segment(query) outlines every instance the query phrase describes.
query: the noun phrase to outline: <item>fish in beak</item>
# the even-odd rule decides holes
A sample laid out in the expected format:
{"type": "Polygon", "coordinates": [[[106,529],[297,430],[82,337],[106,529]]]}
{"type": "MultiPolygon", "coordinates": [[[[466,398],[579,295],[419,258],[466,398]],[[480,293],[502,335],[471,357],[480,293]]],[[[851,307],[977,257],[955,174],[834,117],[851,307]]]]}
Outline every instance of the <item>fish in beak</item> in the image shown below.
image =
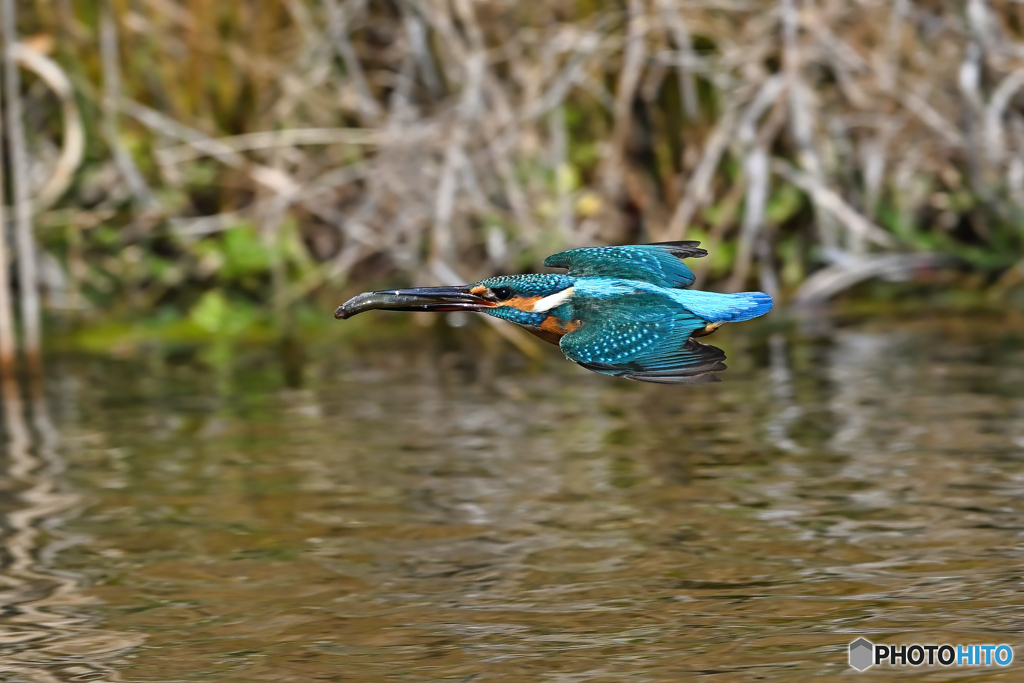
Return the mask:
{"type": "Polygon", "coordinates": [[[359,313],[370,310],[418,311],[478,311],[498,305],[471,292],[468,285],[463,286],[431,287],[390,290],[363,293],[354,297],[336,309],[334,315],[336,319],[347,319],[359,313]]]}

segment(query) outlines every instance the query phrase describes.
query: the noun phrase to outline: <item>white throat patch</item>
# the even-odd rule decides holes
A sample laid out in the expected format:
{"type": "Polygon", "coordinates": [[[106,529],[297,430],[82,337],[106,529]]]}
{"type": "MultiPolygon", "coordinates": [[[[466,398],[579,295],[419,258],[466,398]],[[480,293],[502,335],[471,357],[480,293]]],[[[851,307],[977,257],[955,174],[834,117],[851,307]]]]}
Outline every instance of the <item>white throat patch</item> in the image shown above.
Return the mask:
{"type": "Polygon", "coordinates": [[[532,308],[532,312],[544,312],[550,310],[559,306],[571,298],[574,292],[574,287],[571,286],[563,290],[554,294],[545,297],[537,301],[532,308]]]}

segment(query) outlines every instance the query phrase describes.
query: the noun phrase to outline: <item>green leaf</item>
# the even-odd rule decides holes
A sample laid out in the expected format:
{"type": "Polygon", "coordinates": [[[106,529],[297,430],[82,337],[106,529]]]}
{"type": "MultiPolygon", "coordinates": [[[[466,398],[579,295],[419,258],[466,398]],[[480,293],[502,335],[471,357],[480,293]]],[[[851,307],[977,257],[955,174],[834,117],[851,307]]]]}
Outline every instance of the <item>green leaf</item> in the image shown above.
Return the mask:
{"type": "Polygon", "coordinates": [[[798,213],[804,205],[805,197],[801,191],[791,185],[782,185],[776,192],[772,193],[766,208],[766,214],[769,222],[776,225],[783,224],[798,213]]]}
{"type": "Polygon", "coordinates": [[[239,278],[268,271],[272,262],[272,256],[253,227],[244,224],[232,228],[226,231],[223,237],[222,248],[225,261],[221,271],[221,276],[229,278],[239,278]]]}
{"type": "Polygon", "coordinates": [[[211,334],[215,334],[221,330],[226,320],[229,304],[223,293],[219,290],[212,290],[205,293],[191,309],[189,315],[192,322],[205,331],[211,334]]]}

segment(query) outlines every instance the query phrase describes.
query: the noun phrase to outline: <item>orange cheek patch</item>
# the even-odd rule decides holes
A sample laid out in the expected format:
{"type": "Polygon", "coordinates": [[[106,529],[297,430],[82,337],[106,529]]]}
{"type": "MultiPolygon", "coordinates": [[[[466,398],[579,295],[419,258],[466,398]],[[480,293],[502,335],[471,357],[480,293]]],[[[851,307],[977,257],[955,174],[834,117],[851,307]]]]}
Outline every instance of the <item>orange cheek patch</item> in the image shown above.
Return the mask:
{"type": "Polygon", "coordinates": [[[532,297],[519,297],[498,303],[499,306],[510,306],[524,312],[532,312],[534,306],[543,297],[539,296],[532,297]]]}

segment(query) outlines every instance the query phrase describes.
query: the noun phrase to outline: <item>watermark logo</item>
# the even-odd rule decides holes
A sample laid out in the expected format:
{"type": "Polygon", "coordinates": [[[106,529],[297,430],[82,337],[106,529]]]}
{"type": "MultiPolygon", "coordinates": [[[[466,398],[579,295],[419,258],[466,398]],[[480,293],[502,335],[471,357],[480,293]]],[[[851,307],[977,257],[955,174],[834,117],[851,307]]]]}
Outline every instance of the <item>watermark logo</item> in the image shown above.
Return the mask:
{"type": "Polygon", "coordinates": [[[1012,663],[1014,654],[1011,646],[1005,644],[993,645],[922,645],[918,644],[904,645],[893,645],[875,644],[861,636],[849,644],[849,665],[859,671],[863,671],[874,665],[907,666],[935,665],[944,666],[1008,666],[1012,663]]]}
{"type": "Polygon", "coordinates": [[[873,665],[873,644],[865,638],[861,637],[849,644],[849,665],[859,671],[863,671],[873,665]]]}

